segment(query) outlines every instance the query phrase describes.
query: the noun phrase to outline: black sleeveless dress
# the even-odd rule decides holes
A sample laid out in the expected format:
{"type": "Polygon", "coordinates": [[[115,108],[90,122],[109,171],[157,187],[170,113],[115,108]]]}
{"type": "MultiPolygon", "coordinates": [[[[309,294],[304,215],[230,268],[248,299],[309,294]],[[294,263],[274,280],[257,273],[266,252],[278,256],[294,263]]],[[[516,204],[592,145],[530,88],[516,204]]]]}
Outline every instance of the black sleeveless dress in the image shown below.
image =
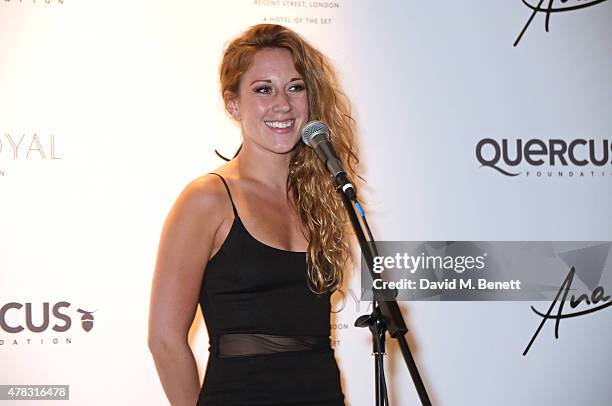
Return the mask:
{"type": "Polygon", "coordinates": [[[222,179],[229,196],[235,217],[228,235],[218,252],[210,259],[205,270],[200,295],[200,303],[210,340],[208,364],[197,406],[303,405],[316,406],[344,406],[344,397],[341,390],[339,371],[329,342],[330,332],[330,294],[318,295],[310,291],[307,285],[306,253],[287,251],[269,246],[252,237],[241,222],[226,181],[217,174],[222,179]]]}

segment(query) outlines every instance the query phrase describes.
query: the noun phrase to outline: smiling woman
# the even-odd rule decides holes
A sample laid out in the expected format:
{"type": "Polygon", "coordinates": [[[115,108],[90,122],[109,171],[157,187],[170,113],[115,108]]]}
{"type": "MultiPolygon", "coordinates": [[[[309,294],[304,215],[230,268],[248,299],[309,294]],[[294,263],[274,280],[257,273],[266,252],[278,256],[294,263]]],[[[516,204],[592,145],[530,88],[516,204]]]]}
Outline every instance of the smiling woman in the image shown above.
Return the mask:
{"type": "Polygon", "coordinates": [[[165,223],[160,242],[150,304],[149,343],[164,390],[173,405],[275,405],[339,406],[344,404],[339,372],[330,343],[330,295],[342,283],[342,272],[348,257],[348,236],[342,202],[313,150],[300,143],[301,128],[311,119],[328,123],[332,140],[350,178],[356,179],[357,154],[354,139],[354,124],[347,101],[337,85],[334,72],[326,57],[291,30],[279,25],[256,25],[228,44],[220,68],[221,92],[228,114],[240,124],[243,146],[236,157],[209,174],[193,180],[179,196],[165,223]],[[210,340],[210,352],[203,385],[199,386],[196,364],[186,340],[198,303],[202,310],[210,340]]]}
{"type": "Polygon", "coordinates": [[[300,139],[300,130],[308,119],[308,97],[304,81],[301,76],[296,70],[290,51],[284,48],[264,48],[254,55],[252,64],[242,77],[240,81],[240,89],[237,95],[229,91],[225,94],[227,110],[235,120],[240,121],[242,132],[244,149],[255,148],[282,154],[290,152],[300,139]]]}

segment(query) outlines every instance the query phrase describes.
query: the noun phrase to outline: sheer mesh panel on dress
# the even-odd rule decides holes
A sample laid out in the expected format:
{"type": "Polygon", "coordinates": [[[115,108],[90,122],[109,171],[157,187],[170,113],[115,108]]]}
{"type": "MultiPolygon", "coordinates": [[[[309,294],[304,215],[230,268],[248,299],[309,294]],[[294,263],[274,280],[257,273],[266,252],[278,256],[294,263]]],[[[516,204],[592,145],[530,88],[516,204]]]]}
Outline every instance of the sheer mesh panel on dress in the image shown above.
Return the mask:
{"type": "Polygon", "coordinates": [[[234,333],[220,336],[218,356],[221,358],[247,356],[277,353],[295,351],[303,351],[317,349],[329,348],[330,344],[329,337],[301,336],[279,336],[263,334],[247,334],[234,333]]]}

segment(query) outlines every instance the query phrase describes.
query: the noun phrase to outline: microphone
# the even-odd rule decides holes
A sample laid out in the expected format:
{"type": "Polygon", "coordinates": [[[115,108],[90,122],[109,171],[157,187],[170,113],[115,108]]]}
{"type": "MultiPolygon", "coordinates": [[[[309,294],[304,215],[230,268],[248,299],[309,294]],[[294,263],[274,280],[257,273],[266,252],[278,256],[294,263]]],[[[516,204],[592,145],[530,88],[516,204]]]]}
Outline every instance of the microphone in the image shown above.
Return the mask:
{"type": "Polygon", "coordinates": [[[312,148],[331,174],[338,189],[341,189],[344,194],[351,200],[356,201],[356,193],[354,187],[349,181],[343,168],[340,160],[329,138],[330,131],[328,126],[324,123],[320,121],[310,121],[302,128],[302,141],[308,146],[312,148]]]}

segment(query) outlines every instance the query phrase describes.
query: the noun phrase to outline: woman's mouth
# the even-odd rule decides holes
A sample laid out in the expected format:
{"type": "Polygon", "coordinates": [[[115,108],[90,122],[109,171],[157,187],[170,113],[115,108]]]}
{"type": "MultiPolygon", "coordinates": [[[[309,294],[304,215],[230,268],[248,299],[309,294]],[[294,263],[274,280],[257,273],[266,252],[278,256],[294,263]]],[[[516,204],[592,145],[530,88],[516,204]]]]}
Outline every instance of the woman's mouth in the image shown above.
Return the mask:
{"type": "Polygon", "coordinates": [[[264,122],[269,128],[276,129],[285,129],[289,128],[293,126],[295,120],[293,119],[289,119],[291,120],[279,121],[264,121],[264,122]]]}

